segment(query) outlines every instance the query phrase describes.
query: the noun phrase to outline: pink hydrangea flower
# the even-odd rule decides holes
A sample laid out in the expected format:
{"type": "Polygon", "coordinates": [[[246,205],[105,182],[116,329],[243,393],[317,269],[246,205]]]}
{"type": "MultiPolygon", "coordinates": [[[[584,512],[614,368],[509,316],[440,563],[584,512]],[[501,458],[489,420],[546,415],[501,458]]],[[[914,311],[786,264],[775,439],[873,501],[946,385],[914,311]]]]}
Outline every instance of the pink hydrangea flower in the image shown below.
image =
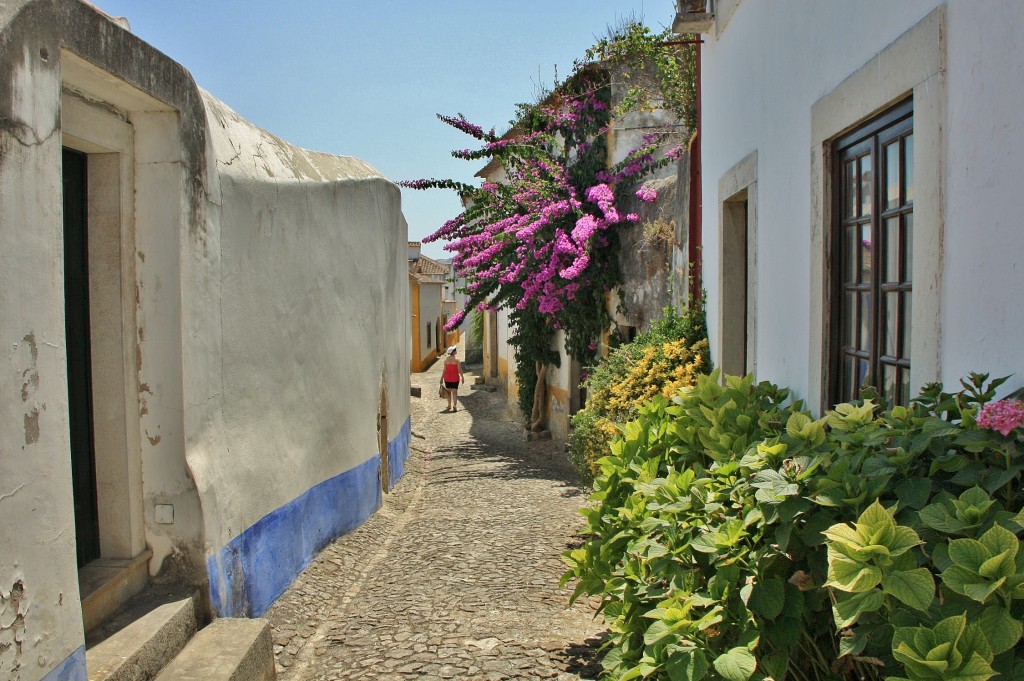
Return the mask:
{"type": "Polygon", "coordinates": [[[998,431],[1004,436],[1008,436],[1012,430],[1024,424],[1024,402],[1017,400],[1002,400],[988,403],[983,406],[977,419],[977,424],[982,428],[998,431]]]}
{"type": "Polygon", "coordinates": [[[641,200],[649,203],[654,202],[657,198],[657,190],[647,186],[642,186],[636,192],[636,196],[641,200]]]}

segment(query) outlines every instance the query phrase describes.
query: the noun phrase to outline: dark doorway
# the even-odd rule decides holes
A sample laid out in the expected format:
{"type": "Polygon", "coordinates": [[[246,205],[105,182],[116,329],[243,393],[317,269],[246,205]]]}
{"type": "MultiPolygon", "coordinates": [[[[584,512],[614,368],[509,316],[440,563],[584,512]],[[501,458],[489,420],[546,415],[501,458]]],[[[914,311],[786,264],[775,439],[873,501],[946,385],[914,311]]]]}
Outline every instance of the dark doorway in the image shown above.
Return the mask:
{"type": "Polygon", "coordinates": [[[97,504],[93,424],[89,298],[87,179],[87,159],[86,154],[63,148],[64,259],[65,265],[65,309],[68,376],[70,438],[78,566],[82,567],[100,556],[98,509],[97,504]]]}
{"type": "Polygon", "coordinates": [[[724,212],[722,254],[724,270],[722,274],[722,356],[721,363],[723,374],[745,376],[749,370],[748,330],[749,326],[748,310],[749,306],[749,234],[747,189],[726,200],[723,205],[724,212]]]}

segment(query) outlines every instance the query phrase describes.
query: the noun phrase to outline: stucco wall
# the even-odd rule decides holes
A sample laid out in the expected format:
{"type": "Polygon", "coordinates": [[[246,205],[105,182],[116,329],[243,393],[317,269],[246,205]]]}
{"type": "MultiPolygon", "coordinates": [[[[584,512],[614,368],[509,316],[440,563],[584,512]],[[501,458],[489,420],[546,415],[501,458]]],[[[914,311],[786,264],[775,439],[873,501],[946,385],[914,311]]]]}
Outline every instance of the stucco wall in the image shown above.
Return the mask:
{"type": "MultiPolygon", "coordinates": [[[[915,222],[915,234],[928,240],[915,245],[914,330],[915,391],[926,379],[953,382],[971,368],[1001,375],[1020,371],[1019,341],[1024,323],[1014,311],[1024,272],[1016,261],[1023,242],[1014,199],[1022,172],[1021,110],[1024,94],[1017,84],[1024,54],[1019,35],[1024,9],[1019,2],[1004,0],[979,5],[968,0],[927,0],[808,3],[787,0],[775,3],[741,2],[718,36],[705,36],[703,59],[703,187],[704,269],[713,353],[722,347],[716,320],[723,312],[716,284],[720,277],[720,181],[743,159],[756,151],[757,208],[756,361],[760,377],[792,386],[816,403],[820,391],[821,245],[809,247],[822,229],[813,216],[820,213],[820,148],[816,148],[811,110],[865,108],[864,117],[898,93],[879,95],[896,83],[915,98],[915,130],[920,123],[935,133],[916,136],[918,210],[927,207],[928,223],[915,222]],[[845,85],[862,81],[871,85],[857,92],[844,90],[845,85]],[[892,59],[874,59],[896,41],[892,59]],[[916,63],[934,50],[933,64],[916,63]],[[905,56],[899,52],[904,44],[914,46],[905,56]],[[926,257],[932,268],[917,270],[926,257]]],[[[822,133],[839,135],[841,128],[822,133]]]]}
{"type": "Polygon", "coordinates": [[[3,373],[0,415],[0,678],[40,679],[65,660],[84,662],[83,634],[78,592],[69,452],[62,254],[58,245],[63,242],[61,215],[59,37],[56,26],[47,26],[40,15],[23,17],[16,26],[9,25],[20,7],[0,4],[0,297],[0,365],[3,373]]]}
{"type": "Polygon", "coordinates": [[[397,188],[363,161],[296,149],[245,121],[208,94],[205,98],[219,187],[212,197],[220,239],[219,292],[224,449],[214,453],[198,432],[188,454],[205,509],[207,543],[223,548],[209,559],[214,606],[222,613],[261,613],[322,545],[356,526],[379,506],[377,417],[381,389],[387,392],[389,441],[407,431],[409,382],[405,359],[408,310],[406,275],[407,232],[397,188]],[[259,543],[285,543],[281,550],[262,552],[249,549],[256,537],[235,541],[256,525],[259,543]],[[338,493],[338,498],[302,500],[304,495],[324,484],[338,493]],[[292,525],[300,526],[300,537],[286,537],[292,525]]]}
{"type": "Polygon", "coordinates": [[[441,314],[441,304],[442,284],[425,281],[420,281],[420,357],[425,363],[432,353],[436,353],[436,344],[438,320],[441,314]]]}
{"type": "Polygon", "coordinates": [[[409,307],[405,226],[398,189],[364,162],[295,149],[248,123],[199,90],[183,68],[91,8],[74,0],[0,3],[0,338],[4,345],[0,430],[0,678],[85,679],[82,612],[78,587],[68,428],[68,393],[64,319],[61,145],[90,154],[89,217],[92,278],[110,281],[95,291],[93,336],[103,344],[93,356],[94,396],[113,398],[95,407],[104,450],[117,449],[116,456],[98,455],[101,557],[130,558],[151,547],[153,572],[169,558],[210,578],[211,595],[219,614],[257,614],[263,611],[325,542],[357,525],[380,504],[381,489],[401,477],[409,445],[409,307]],[[389,460],[388,481],[378,481],[382,442],[389,460]]]}

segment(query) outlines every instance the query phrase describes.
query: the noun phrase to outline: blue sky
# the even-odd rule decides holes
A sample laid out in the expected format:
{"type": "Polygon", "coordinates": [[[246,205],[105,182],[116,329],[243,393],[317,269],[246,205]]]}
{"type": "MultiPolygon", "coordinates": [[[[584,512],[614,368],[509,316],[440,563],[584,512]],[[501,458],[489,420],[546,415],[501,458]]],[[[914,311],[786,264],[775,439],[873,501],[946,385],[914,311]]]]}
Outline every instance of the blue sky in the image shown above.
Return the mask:
{"type": "MultiPolygon", "coordinates": [[[[482,127],[504,129],[515,112],[515,103],[535,101],[538,85],[569,74],[573,63],[612,24],[635,15],[657,31],[672,22],[675,0],[391,0],[383,3],[334,0],[92,0],[108,14],[127,17],[135,34],[185,66],[199,84],[252,122],[295,145],[330,153],[355,156],[367,161],[393,180],[448,177],[470,182],[482,163],[453,160],[449,151],[471,146],[471,139],[436,120],[435,113],[463,114],[482,127]]],[[[409,223],[410,240],[418,240],[461,211],[458,200],[451,192],[403,190],[403,211],[409,223]]],[[[438,244],[424,246],[431,257],[448,257],[438,244]]]]}

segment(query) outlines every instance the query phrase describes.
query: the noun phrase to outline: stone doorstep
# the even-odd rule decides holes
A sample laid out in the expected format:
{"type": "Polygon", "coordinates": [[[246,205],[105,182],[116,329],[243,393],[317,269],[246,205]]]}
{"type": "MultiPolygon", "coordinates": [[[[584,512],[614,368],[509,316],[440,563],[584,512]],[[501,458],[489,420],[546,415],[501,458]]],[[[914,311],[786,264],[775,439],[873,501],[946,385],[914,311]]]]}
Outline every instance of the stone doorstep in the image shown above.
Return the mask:
{"type": "Polygon", "coordinates": [[[133,559],[97,559],[79,570],[79,586],[81,597],[84,630],[88,631],[104,621],[122,605],[145,588],[149,578],[149,561],[153,554],[151,549],[147,549],[133,559]]]}
{"type": "Polygon", "coordinates": [[[102,642],[86,650],[86,664],[89,681],[136,681],[153,679],[184,647],[196,632],[197,624],[195,597],[190,597],[160,606],[102,642]]]}
{"type": "Polygon", "coordinates": [[[276,672],[269,621],[264,619],[245,619],[224,618],[215,620],[196,634],[177,657],[156,677],[156,681],[276,681],[276,672]]]}

